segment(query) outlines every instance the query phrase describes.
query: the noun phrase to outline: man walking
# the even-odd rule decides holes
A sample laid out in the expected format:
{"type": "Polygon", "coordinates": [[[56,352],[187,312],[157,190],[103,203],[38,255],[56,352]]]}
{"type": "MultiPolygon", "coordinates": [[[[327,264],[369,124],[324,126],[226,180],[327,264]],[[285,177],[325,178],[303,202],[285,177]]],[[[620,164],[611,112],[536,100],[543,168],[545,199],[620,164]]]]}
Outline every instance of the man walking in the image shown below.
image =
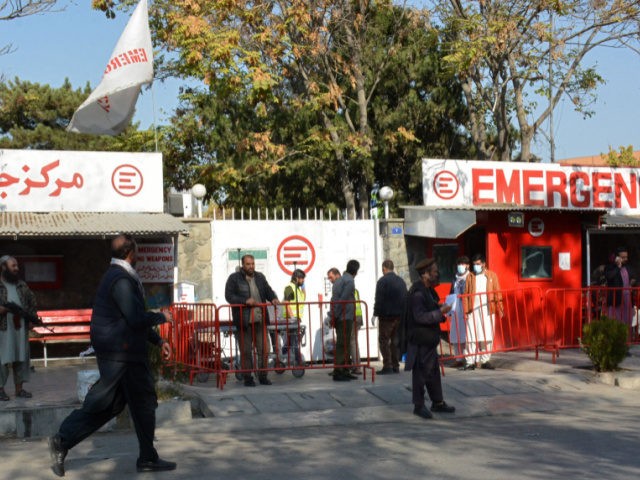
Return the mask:
{"type": "Polygon", "coordinates": [[[379,348],[383,361],[383,368],[375,373],[380,375],[394,373],[399,373],[399,358],[396,340],[396,336],[407,292],[406,282],[394,273],[394,263],[388,259],[382,263],[383,276],[377,281],[376,288],[373,314],[378,317],[379,348]]]}
{"type": "Polygon", "coordinates": [[[30,370],[29,327],[27,319],[23,318],[17,310],[21,309],[29,315],[36,316],[37,312],[35,296],[24,281],[19,278],[19,267],[18,262],[13,256],[2,256],[0,260],[0,381],[0,401],[9,401],[10,399],[4,389],[9,375],[10,367],[13,371],[13,377],[15,388],[15,394],[17,398],[31,398],[32,394],[23,388],[23,383],[29,380],[30,370]],[[14,309],[8,308],[6,304],[14,304],[14,309]]]}
{"type": "Polygon", "coordinates": [[[65,473],[64,461],[68,451],[120,413],[128,405],[138,440],[139,454],[136,464],[137,472],[150,472],[176,469],[176,463],[161,459],[153,445],[155,429],[155,411],[157,407],[157,397],[153,378],[149,365],[148,342],[161,347],[164,359],[171,358],[170,345],[160,337],[153,327],[171,320],[170,312],[159,313],[146,311],[143,286],[134,268],[136,261],[136,242],[131,235],[120,235],[111,242],[112,257],[110,266],[102,278],[95,296],[91,322],[90,339],[95,352],[100,376],[99,381],[91,387],[81,408],[75,410],[62,422],[57,433],[48,440],[53,472],[62,477],[65,473]]]}
{"type": "Polygon", "coordinates": [[[253,350],[255,346],[257,357],[259,383],[263,385],[272,385],[265,370],[270,349],[269,342],[266,332],[266,327],[269,323],[269,313],[266,307],[257,305],[264,304],[269,302],[276,306],[279,302],[276,295],[261,272],[255,272],[255,258],[249,254],[245,254],[241,259],[242,268],[228,277],[225,288],[225,297],[228,303],[232,305],[232,316],[237,338],[240,343],[241,368],[244,372],[244,385],[248,387],[255,387],[255,382],[251,372],[254,368],[253,361],[253,350]]]}

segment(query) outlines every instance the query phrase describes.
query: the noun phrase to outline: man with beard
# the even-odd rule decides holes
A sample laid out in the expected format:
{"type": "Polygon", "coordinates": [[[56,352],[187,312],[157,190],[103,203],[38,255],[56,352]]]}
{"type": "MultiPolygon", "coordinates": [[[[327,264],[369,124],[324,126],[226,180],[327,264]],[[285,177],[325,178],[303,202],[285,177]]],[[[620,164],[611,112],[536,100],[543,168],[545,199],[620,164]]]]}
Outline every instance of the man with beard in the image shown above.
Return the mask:
{"type": "Polygon", "coordinates": [[[446,320],[446,315],[451,309],[451,305],[439,305],[439,297],[434,288],[439,282],[439,274],[438,267],[434,259],[425,259],[416,264],[416,269],[421,278],[411,286],[407,297],[406,322],[408,344],[405,371],[412,371],[412,398],[414,405],[413,414],[425,419],[433,418],[431,412],[454,413],[455,407],[446,404],[443,400],[443,396],[437,350],[440,340],[440,324],[446,320]],[[429,411],[425,405],[425,387],[432,403],[429,411]]]}
{"type": "Polygon", "coordinates": [[[253,255],[247,254],[241,258],[242,268],[228,277],[225,288],[225,297],[228,303],[232,305],[232,314],[233,324],[236,330],[236,336],[240,344],[240,352],[241,368],[244,372],[244,385],[248,387],[255,387],[255,382],[251,372],[254,368],[253,361],[253,352],[254,346],[257,354],[258,374],[258,380],[261,385],[272,385],[265,370],[268,364],[269,342],[266,332],[266,327],[269,323],[269,309],[260,305],[268,302],[274,305],[279,304],[277,296],[262,273],[255,271],[255,259],[253,255]]]}
{"type": "Polygon", "coordinates": [[[9,373],[9,368],[12,366],[16,398],[31,398],[33,394],[23,389],[23,383],[29,381],[30,365],[30,357],[28,333],[29,327],[28,322],[17,313],[12,313],[5,305],[12,302],[31,315],[37,315],[35,296],[24,281],[19,278],[19,267],[18,262],[13,256],[2,256],[0,260],[0,376],[1,387],[0,392],[0,401],[7,401],[11,400],[4,389],[9,373]]]}
{"type": "Polygon", "coordinates": [[[91,321],[91,342],[96,354],[100,378],[90,389],[81,408],[75,410],[62,422],[57,433],[48,440],[53,472],[60,477],[65,475],[64,461],[68,451],[119,414],[127,404],[138,440],[139,454],[136,464],[137,472],[150,472],[172,470],[176,469],[176,463],[160,459],[153,443],[154,439],[157,402],[154,380],[149,365],[148,342],[160,347],[164,358],[169,359],[172,352],[168,343],[162,339],[153,327],[171,320],[171,312],[146,312],[143,286],[134,268],[136,263],[136,242],[131,235],[120,235],[111,241],[112,260],[110,265],[102,278],[95,296],[91,321]]]}

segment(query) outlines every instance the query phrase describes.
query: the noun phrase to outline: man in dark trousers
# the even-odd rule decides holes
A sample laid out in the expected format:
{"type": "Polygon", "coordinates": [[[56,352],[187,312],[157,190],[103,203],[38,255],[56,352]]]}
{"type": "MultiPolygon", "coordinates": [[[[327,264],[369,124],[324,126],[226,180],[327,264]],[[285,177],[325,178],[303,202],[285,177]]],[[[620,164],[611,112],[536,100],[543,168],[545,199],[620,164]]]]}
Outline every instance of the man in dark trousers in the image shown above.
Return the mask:
{"type": "Polygon", "coordinates": [[[259,383],[263,385],[272,385],[267,376],[267,372],[263,370],[267,365],[268,354],[270,350],[268,338],[266,334],[266,327],[269,323],[269,310],[263,306],[256,305],[268,303],[275,305],[279,303],[277,296],[262,273],[255,271],[255,258],[251,255],[246,253],[241,259],[242,268],[228,277],[225,288],[225,297],[227,302],[232,305],[232,317],[237,337],[240,343],[241,369],[245,371],[244,376],[244,385],[251,388],[256,385],[251,372],[253,368],[253,352],[254,346],[257,353],[258,373],[259,383]]]}
{"type": "Polygon", "coordinates": [[[431,411],[437,412],[452,413],[456,411],[454,407],[446,404],[443,400],[443,396],[437,350],[440,340],[440,324],[446,320],[446,315],[451,309],[451,305],[444,304],[440,306],[438,295],[433,287],[439,283],[439,272],[438,267],[434,259],[425,259],[416,264],[416,269],[421,278],[412,285],[407,297],[407,315],[406,319],[407,337],[407,358],[404,369],[412,371],[412,398],[414,405],[413,414],[425,419],[432,418],[431,411]],[[430,410],[425,406],[425,387],[432,403],[430,410]]]}
{"type": "Polygon", "coordinates": [[[354,279],[359,269],[360,265],[357,260],[349,260],[347,264],[345,273],[335,280],[333,284],[331,302],[331,313],[336,332],[336,344],[334,362],[333,381],[348,381],[358,378],[350,372],[349,347],[355,321],[355,284],[354,279]]]}
{"type": "Polygon", "coordinates": [[[146,312],[143,286],[134,268],[136,261],[136,241],[129,235],[121,235],[112,240],[111,246],[112,254],[111,264],[100,282],[94,301],[91,323],[90,337],[96,356],[100,377],[99,381],[91,387],[81,408],[75,410],[62,422],[57,433],[48,440],[53,472],[60,477],[65,475],[64,461],[68,451],[120,413],[127,404],[139,443],[139,454],[136,464],[137,472],[150,472],[176,469],[176,463],[162,460],[153,446],[155,430],[155,411],[157,407],[157,398],[153,377],[149,365],[148,342],[161,347],[164,359],[171,358],[170,345],[160,337],[153,327],[171,320],[171,313],[146,312]]]}
{"type": "Polygon", "coordinates": [[[382,263],[383,276],[377,281],[375,294],[374,311],[374,316],[378,317],[379,348],[383,361],[383,368],[375,373],[380,374],[399,373],[399,357],[396,342],[396,335],[404,305],[407,289],[405,281],[394,273],[394,263],[388,259],[382,263]]]}
{"type": "Polygon", "coordinates": [[[631,327],[632,321],[634,301],[631,288],[636,286],[636,275],[635,271],[629,264],[629,253],[627,247],[619,247],[616,249],[614,261],[606,266],[604,270],[604,276],[606,280],[606,286],[612,288],[607,293],[608,316],[624,323],[631,327]]]}

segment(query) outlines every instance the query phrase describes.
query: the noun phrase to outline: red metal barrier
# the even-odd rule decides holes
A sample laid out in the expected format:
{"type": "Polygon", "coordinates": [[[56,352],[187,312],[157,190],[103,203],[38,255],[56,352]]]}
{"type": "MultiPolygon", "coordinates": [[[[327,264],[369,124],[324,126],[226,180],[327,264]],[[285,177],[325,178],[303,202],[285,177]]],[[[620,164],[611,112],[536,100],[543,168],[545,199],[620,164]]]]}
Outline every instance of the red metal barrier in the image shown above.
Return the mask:
{"type": "Polygon", "coordinates": [[[541,289],[536,287],[495,291],[489,298],[486,293],[478,293],[471,295],[458,295],[456,306],[453,310],[449,338],[455,338],[455,342],[446,344],[441,341],[441,362],[465,359],[467,364],[485,363],[492,353],[516,350],[536,350],[543,340],[539,329],[543,313],[543,298],[541,289]]]}
{"type": "MultiPolygon", "coordinates": [[[[279,305],[261,304],[252,308],[245,305],[224,305],[217,307],[213,304],[175,304],[171,307],[174,320],[173,324],[162,325],[161,333],[164,338],[170,339],[174,353],[173,361],[164,367],[189,374],[190,384],[195,377],[200,381],[206,381],[212,373],[216,376],[217,387],[224,388],[228,374],[234,374],[238,380],[255,373],[260,377],[270,372],[283,373],[290,370],[296,378],[302,377],[307,369],[334,368],[335,332],[331,327],[331,302],[300,302],[291,311],[301,313],[300,318],[291,318],[284,303],[279,305]],[[239,331],[235,328],[233,320],[233,308],[241,316],[247,311],[249,316],[247,325],[238,321],[239,331]],[[253,339],[257,339],[265,347],[259,352],[253,339]],[[307,342],[319,334],[321,339],[312,345],[307,342]],[[270,319],[269,324],[258,319],[268,315],[270,319]],[[245,356],[251,361],[242,362],[244,348],[245,356]]],[[[349,367],[365,369],[364,376],[366,380],[366,368],[371,369],[373,379],[373,368],[370,364],[369,337],[369,325],[365,321],[366,347],[359,362],[349,363],[349,367]]],[[[364,319],[368,318],[368,305],[360,300],[364,319]]]]}
{"type": "Polygon", "coordinates": [[[638,328],[638,311],[636,305],[639,305],[640,295],[640,288],[587,287],[579,289],[550,289],[545,294],[545,345],[557,349],[579,347],[584,325],[597,320],[604,316],[616,319],[626,325],[629,330],[629,344],[639,343],[638,328]]]}
{"type": "MultiPolygon", "coordinates": [[[[376,372],[371,365],[368,304],[360,300],[366,339],[366,351],[360,353],[360,361],[335,365],[336,332],[333,327],[335,306],[356,302],[309,302],[297,303],[291,311],[300,313],[300,318],[292,318],[283,304],[276,306],[264,304],[252,308],[245,305],[173,304],[172,311],[175,322],[161,327],[161,335],[171,341],[175,356],[171,368],[188,372],[190,383],[195,378],[203,382],[212,374],[216,374],[218,387],[223,389],[228,374],[234,374],[239,381],[247,374],[283,373],[289,371],[300,379],[308,369],[349,368],[362,369],[365,380],[369,369],[373,382],[376,372]],[[240,315],[249,309],[249,322],[237,332],[233,325],[232,311],[235,307],[240,315]],[[260,357],[256,349],[244,344],[245,340],[258,337],[268,346],[260,357]],[[265,319],[268,311],[271,321],[269,325],[255,320],[258,313],[265,319]],[[241,362],[243,346],[252,360],[245,365],[241,362]]],[[[551,289],[544,293],[537,287],[496,291],[494,302],[494,314],[479,308],[459,318],[461,310],[454,311],[449,335],[458,336],[454,343],[440,342],[441,362],[467,358],[482,362],[483,355],[514,350],[535,350],[537,359],[539,349],[551,350],[554,362],[559,349],[578,347],[584,324],[607,315],[622,321],[629,327],[629,343],[640,343],[638,332],[638,309],[634,306],[640,304],[640,288],[625,289],[621,288],[593,287],[578,289],[551,289]]],[[[466,298],[471,306],[477,301],[487,301],[486,293],[460,296],[456,300],[462,303],[466,298]]],[[[348,359],[352,354],[345,350],[344,357],[348,359]]],[[[346,322],[340,321],[338,325],[345,327],[346,322]]],[[[349,350],[349,341],[342,347],[349,350]]],[[[354,318],[352,328],[358,326],[354,318]]]]}

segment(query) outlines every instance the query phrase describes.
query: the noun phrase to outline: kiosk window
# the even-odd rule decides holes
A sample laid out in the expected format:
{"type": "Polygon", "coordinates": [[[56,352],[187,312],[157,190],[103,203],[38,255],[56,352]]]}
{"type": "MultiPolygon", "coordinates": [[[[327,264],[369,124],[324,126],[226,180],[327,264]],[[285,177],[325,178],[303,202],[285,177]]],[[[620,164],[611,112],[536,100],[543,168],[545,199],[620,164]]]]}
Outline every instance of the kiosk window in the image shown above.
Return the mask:
{"type": "Polygon", "coordinates": [[[552,266],[551,262],[552,256],[552,247],[548,246],[523,246],[521,249],[521,279],[552,279],[552,266]]]}
{"type": "Polygon", "coordinates": [[[439,269],[441,283],[450,283],[455,280],[456,261],[458,254],[458,244],[440,244],[433,246],[433,254],[439,269]]]}

